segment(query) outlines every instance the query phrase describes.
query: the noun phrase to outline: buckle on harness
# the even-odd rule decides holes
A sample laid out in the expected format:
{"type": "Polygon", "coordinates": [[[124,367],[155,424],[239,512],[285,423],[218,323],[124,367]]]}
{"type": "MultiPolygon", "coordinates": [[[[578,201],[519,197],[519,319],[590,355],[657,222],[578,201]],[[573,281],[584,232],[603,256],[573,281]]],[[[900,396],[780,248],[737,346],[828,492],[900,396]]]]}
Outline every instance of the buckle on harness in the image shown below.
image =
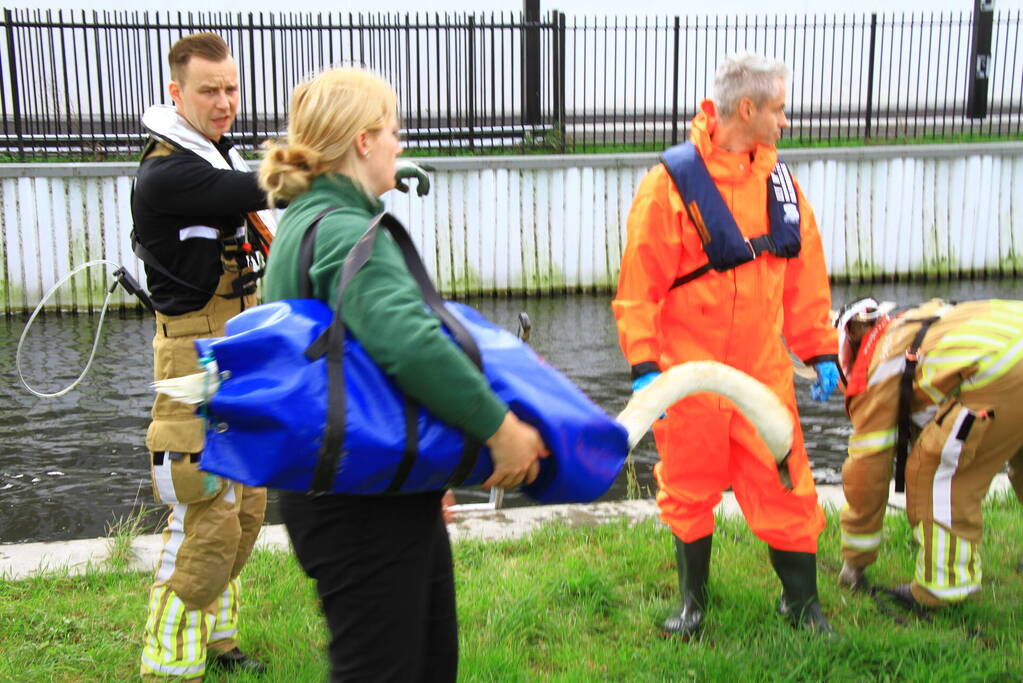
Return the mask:
{"type": "Polygon", "coordinates": [[[228,298],[237,298],[255,293],[257,288],[256,283],[259,278],[263,276],[263,270],[258,271],[252,271],[241,275],[233,280],[231,284],[232,288],[232,293],[228,298]]]}
{"type": "Polygon", "coordinates": [[[756,260],[758,254],[751,241],[749,238],[744,238],[744,242],[749,249],[752,256],[752,260],[756,260]]]}

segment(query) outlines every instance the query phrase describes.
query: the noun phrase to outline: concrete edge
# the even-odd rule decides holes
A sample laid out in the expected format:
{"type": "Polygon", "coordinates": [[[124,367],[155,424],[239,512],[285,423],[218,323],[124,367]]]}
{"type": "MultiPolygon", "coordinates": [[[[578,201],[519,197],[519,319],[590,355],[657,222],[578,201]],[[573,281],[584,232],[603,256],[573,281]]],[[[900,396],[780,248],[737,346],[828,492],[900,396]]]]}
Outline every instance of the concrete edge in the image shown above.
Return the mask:
{"type": "MultiPolygon", "coordinates": [[[[463,540],[512,540],[528,535],[548,523],[563,524],[572,527],[589,527],[621,519],[637,522],[657,517],[657,507],[653,498],[577,505],[547,505],[464,513],[448,526],[453,543],[463,540]]],[[[93,571],[105,571],[111,544],[109,537],[55,542],[0,545],[0,580],[12,580],[45,575],[74,576],[93,571]]],[[[132,543],[135,556],[129,567],[139,571],[152,571],[158,562],[161,543],[160,534],[141,535],[132,543]]],[[[256,547],[290,552],[290,541],[283,525],[265,525],[260,533],[256,547]]],[[[821,485],[816,488],[821,506],[839,509],[846,503],[840,485],[821,485]]],[[[741,513],[733,494],[727,491],[715,512],[720,515],[733,516],[741,513]]],[[[1012,490],[1007,475],[999,474],[992,483],[988,495],[1000,494],[1012,490]]],[[[889,512],[905,510],[905,495],[889,492],[889,512]]]]}
{"type": "MultiPolygon", "coordinates": [[[[913,159],[932,159],[965,158],[969,156],[1018,156],[1023,153],[1023,141],[998,141],[993,142],[801,148],[781,148],[778,153],[788,162],[843,160],[913,159]]],[[[418,163],[428,164],[438,171],[454,171],[488,169],[560,169],[583,168],[648,168],[658,162],[659,152],[643,153],[539,155],[491,155],[448,157],[408,157],[418,163]]],[[[69,177],[118,177],[133,176],[138,162],[74,162],[52,163],[0,163],[0,178],[69,177]]],[[[253,170],[258,169],[259,161],[254,159],[248,163],[253,170]]]]}

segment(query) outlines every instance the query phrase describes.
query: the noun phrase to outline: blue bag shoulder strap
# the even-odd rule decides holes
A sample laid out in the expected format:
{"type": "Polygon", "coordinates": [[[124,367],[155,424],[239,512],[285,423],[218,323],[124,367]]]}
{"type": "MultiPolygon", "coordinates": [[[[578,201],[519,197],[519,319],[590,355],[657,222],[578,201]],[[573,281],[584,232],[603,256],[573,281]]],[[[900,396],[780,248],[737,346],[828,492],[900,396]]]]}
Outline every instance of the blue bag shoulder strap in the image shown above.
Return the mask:
{"type": "Polygon", "coordinates": [[[300,298],[313,298],[313,288],[311,279],[309,274],[315,257],[315,240],[319,224],[324,217],[336,210],[341,210],[343,206],[331,206],[318,213],[307,227],[300,242],[298,268],[304,275],[300,280],[300,298]]]}
{"type": "MultiPolygon", "coordinates": [[[[459,346],[482,372],[482,358],[477,344],[465,327],[448,311],[429,277],[425,267],[407,231],[399,221],[386,212],[373,217],[367,229],[345,258],[338,286],[336,311],[332,323],[304,352],[310,362],[326,355],[328,379],[327,420],[320,451],[311,484],[311,491],[315,493],[332,492],[344,443],[346,423],[346,403],[343,358],[345,327],[340,310],[344,293],[354,277],[369,260],[381,225],[388,230],[402,254],[407,267],[421,290],[424,300],[449,330],[459,346]]],[[[407,454],[387,491],[397,491],[408,475],[416,455],[417,439],[412,430],[416,425],[414,404],[406,401],[407,454]]],[[[445,486],[456,486],[462,483],[472,470],[484,444],[464,433],[462,456],[445,486]]],[[[331,207],[321,212],[307,229],[300,247],[300,263],[306,273],[312,262],[316,227],[321,219],[338,207],[331,207]]]]}

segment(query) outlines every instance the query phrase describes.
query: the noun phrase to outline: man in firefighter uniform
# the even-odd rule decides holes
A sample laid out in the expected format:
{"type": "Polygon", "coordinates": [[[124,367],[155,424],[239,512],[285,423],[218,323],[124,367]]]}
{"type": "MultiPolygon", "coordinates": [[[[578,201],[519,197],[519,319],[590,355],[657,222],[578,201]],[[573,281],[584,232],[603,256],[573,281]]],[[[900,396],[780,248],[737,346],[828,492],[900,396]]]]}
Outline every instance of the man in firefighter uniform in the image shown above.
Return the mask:
{"type": "MultiPolygon", "coordinates": [[[[225,335],[225,321],[255,303],[257,272],[253,257],[266,247],[275,222],[255,176],[227,137],[239,107],[239,72],[226,43],[217,34],[199,33],[180,38],[169,50],[171,106],[155,105],[145,112],[142,123],[151,136],[136,175],[132,201],[134,251],[144,263],[156,315],[156,331],[153,342],[155,380],[194,373],[198,367],[195,339],[225,335]]],[[[263,672],[264,665],[238,649],[239,574],[250,554],[265,515],[266,492],[201,471],[205,424],[191,407],[157,395],[146,440],[151,459],[154,497],[171,508],[156,578],[150,594],[141,669],[143,680],[202,679],[209,650],[213,663],[223,669],[263,672]]],[[[428,177],[420,167],[406,161],[397,171],[397,188],[407,192],[406,180],[416,178],[418,196],[429,191],[428,177]]]]}
{"type": "MultiPolygon", "coordinates": [[[[173,45],[168,56],[172,79],[168,89],[175,106],[155,106],[146,111],[142,121],[152,136],[137,172],[132,202],[136,252],[144,262],[156,314],[156,331],[153,342],[155,379],[192,374],[199,365],[193,342],[200,337],[223,335],[226,320],[255,303],[255,284],[245,214],[266,208],[266,197],[227,137],[239,105],[238,71],[223,39],[209,33],[186,36],[173,45]]],[[[147,436],[155,498],[171,507],[155,582],[151,590],[141,667],[143,680],[202,679],[208,650],[221,668],[263,671],[263,665],[238,650],[236,639],[240,601],[238,576],[251,551],[263,519],[267,492],[201,471],[205,425],[191,407],[157,395],[147,436]]]]}
{"type": "Polygon", "coordinates": [[[864,298],[845,307],[836,320],[840,343],[840,366],[846,381],[846,408],[854,426],[841,476],[847,504],[840,513],[842,566],[839,583],[852,589],[866,587],[865,569],[876,560],[882,539],[882,528],[894,463],[896,491],[905,491],[907,517],[919,546],[914,577],[908,585],[899,585],[891,592],[909,605],[931,608],[959,602],[980,589],[982,575],[979,548],[982,531],[981,501],[995,475],[1009,462],[1010,478],[1017,497],[1023,502],[1023,370],[1023,301],[989,300],[950,304],[938,299],[896,314],[891,305],[864,298]]]}
{"type": "Polygon", "coordinates": [[[691,396],[673,406],[653,428],[661,461],[654,467],[661,518],[673,531],[682,603],[663,625],[665,633],[693,637],[703,626],[715,509],[723,491],[731,486],[753,532],[768,544],[770,560],[783,585],[778,608],[797,627],[820,633],[832,630],[819,605],[816,583],[817,538],[825,525],[799,427],[789,351],[818,370],[813,397],[824,401],[838,383],[836,335],[829,318],[830,294],[820,237],[811,208],[777,154],[776,143],[787,124],[784,109],[788,70],[783,64],[744,53],[727,58],[716,71],[713,101],[705,101],[692,123],[689,143],[668,149],[639,185],[628,219],[628,235],[613,309],[624,354],[631,367],[634,391],[644,387],[663,370],[687,361],[717,360],[745,372],[771,388],[793,414],[793,447],[786,463],[793,488],[783,487],[776,464],[755,430],[730,401],[707,393],[691,396]]]}

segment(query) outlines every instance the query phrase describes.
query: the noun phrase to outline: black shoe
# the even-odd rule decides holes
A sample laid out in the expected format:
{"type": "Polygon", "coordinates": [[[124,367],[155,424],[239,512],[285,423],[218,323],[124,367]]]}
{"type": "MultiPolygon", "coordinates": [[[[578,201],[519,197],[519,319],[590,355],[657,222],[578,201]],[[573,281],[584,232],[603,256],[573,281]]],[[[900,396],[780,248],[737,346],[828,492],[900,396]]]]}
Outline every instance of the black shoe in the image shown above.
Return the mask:
{"type": "Polygon", "coordinates": [[[816,555],[812,553],[785,551],[769,548],[771,563],[782,582],[783,592],[778,604],[778,612],[786,617],[795,628],[819,634],[833,634],[834,631],[824,615],[819,602],[816,580],[816,555]]]}
{"type": "Polygon", "coordinates": [[[685,543],[674,537],[680,591],[682,598],[681,604],[663,623],[661,628],[664,635],[671,636],[678,635],[687,640],[699,634],[702,629],[706,599],[710,557],[712,544],[712,534],[695,541],[685,543]]]}
{"type": "Polygon", "coordinates": [[[244,653],[237,647],[229,651],[222,653],[213,655],[211,662],[213,665],[226,672],[246,672],[258,674],[265,673],[266,667],[264,664],[244,653]]]}

